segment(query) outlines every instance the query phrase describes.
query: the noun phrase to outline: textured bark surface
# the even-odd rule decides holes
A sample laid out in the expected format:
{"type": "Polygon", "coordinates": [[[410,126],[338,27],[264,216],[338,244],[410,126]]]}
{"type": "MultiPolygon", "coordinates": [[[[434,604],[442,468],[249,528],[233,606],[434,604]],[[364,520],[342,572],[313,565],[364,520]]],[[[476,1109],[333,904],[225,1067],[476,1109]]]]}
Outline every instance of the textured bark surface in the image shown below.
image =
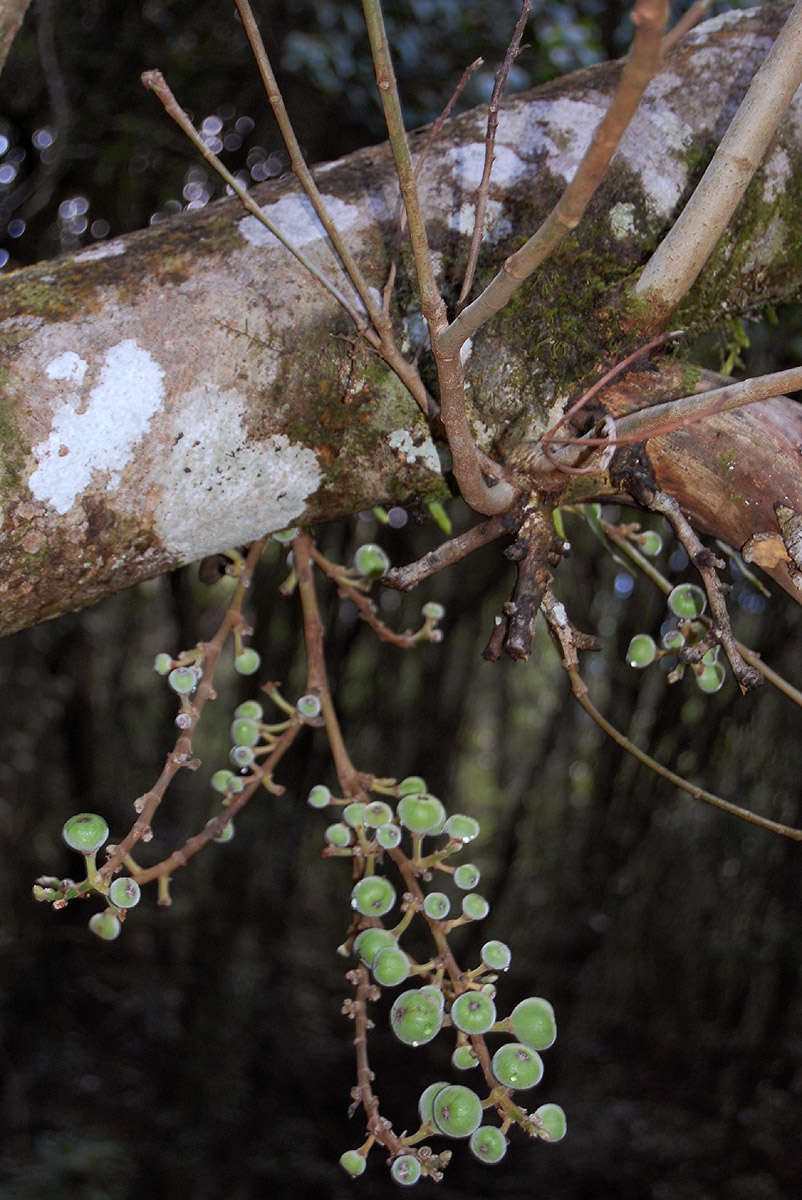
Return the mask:
{"type": "MultiPolygon", "coordinates": [[[[79,606],[156,573],[292,523],[325,521],[382,502],[404,503],[443,495],[446,485],[431,434],[407,394],[374,356],[351,341],[348,321],[314,281],[234,200],[0,279],[0,592],[3,632],[79,606]]],[[[543,429],[551,413],[600,363],[612,361],[637,338],[638,312],[621,299],[621,287],[642,265],[697,179],[789,6],[771,6],[707,22],[681,44],[651,86],[584,225],[499,317],[473,340],[467,370],[477,436],[485,449],[506,453],[521,437],[543,429]]],[[[510,101],[500,121],[482,272],[488,275],[548,210],[583,153],[617,77],[617,65],[607,63],[510,101]]],[[[802,100],[799,96],[736,218],[679,317],[690,331],[798,291],[800,279],[802,100]]],[[[472,201],[483,159],[484,111],[478,109],[448,124],[424,170],[420,186],[445,295],[456,295],[472,222],[472,201]]],[[[375,147],[317,169],[317,181],[369,277],[381,288],[396,227],[397,191],[387,147],[375,147]]],[[[286,178],[255,191],[276,224],[347,289],[305,199],[286,178]]],[[[415,294],[402,265],[394,315],[402,344],[412,355],[421,343],[421,324],[415,294]]],[[[679,458],[671,486],[693,496],[696,485],[679,458]]],[[[773,498],[802,509],[798,489],[773,498]]]]}

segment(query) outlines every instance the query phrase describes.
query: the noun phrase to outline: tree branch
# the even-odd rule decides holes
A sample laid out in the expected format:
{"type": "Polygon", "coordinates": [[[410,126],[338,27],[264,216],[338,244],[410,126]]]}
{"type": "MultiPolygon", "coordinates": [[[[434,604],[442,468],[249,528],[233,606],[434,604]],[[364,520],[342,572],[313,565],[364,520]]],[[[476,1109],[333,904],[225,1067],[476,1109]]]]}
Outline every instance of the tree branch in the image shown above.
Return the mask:
{"type": "Polygon", "coordinates": [[[693,285],[731,219],[748,185],[761,162],[802,80],[802,0],[798,0],[764,62],[754,77],[747,93],[698,186],[679,217],[645,267],[636,285],[635,293],[648,307],[646,328],[660,328],[693,285]]]}

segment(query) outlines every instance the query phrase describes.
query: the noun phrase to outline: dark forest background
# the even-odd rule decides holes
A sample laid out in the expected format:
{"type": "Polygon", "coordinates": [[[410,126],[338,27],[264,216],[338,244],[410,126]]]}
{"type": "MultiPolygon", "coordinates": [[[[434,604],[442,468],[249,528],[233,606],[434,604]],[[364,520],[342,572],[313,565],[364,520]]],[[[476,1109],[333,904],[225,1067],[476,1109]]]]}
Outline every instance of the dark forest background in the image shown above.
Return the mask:
{"type": "MultiPolygon", "coordinates": [[[[549,997],[560,1028],[535,1103],[554,1099],[568,1112],[569,1136],[552,1148],[516,1138],[502,1166],[483,1169],[458,1142],[443,1185],[420,1185],[423,1196],[651,1200],[793,1200],[802,1180],[802,995],[798,847],[689,800],[623,756],[570,700],[560,664],[541,627],[530,665],[484,662],[480,654],[511,585],[511,566],[495,546],[421,588],[420,596],[384,600],[388,621],[414,626],[421,602],[434,598],[446,605],[445,643],[404,654],[383,646],[328,592],[329,662],[344,725],[358,765],[381,775],[422,774],[448,807],[478,815],[484,832],[469,856],[480,864],[492,914],[457,945],[468,960],[488,936],[512,945],[512,968],[498,990],[503,1012],[528,993],[549,997]]],[[[77,870],[59,832],[76,810],[102,811],[118,838],[132,819],[132,801],[154,781],[173,738],[174,699],[151,668],[155,652],[184,648],[213,632],[222,597],[188,569],[0,642],[0,827],[4,868],[0,876],[0,1192],[13,1200],[123,1200],[131,1196],[238,1200],[316,1190],[328,1197],[397,1195],[376,1152],[361,1183],[350,1184],[336,1164],[341,1152],[362,1142],[362,1120],[346,1117],[353,1077],[350,1026],[341,1015],[344,963],[335,953],[347,926],[348,867],[319,859],[325,818],[303,802],[312,784],[333,781],[322,736],[311,733],[278,772],[286,795],[252,802],[239,820],[235,840],[205,852],[175,878],[173,908],[158,909],[150,888],[116,943],[101,943],[87,932],[88,905],[55,913],[29,900],[34,877],[77,870]]],[[[33,7],[0,83],[0,246],[6,270],[164,218],[221,193],[137,81],[142,69],[160,66],[184,104],[222,139],[230,166],[259,180],[286,168],[233,12],[221,4],[52,0],[33,7]]],[[[801,823],[802,719],[798,709],[769,687],[742,699],[730,678],[718,695],[704,696],[689,679],[669,687],[659,666],[635,673],[623,661],[632,633],[660,629],[663,599],[612,558],[578,519],[570,520],[573,554],[559,572],[558,589],[579,627],[601,633],[605,649],[584,666],[601,709],[639,744],[704,786],[785,822],[801,823]]],[[[257,5],[309,158],[328,159],[382,136],[357,6],[323,2],[257,5]]],[[[433,119],[466,63],[482,52],[492,69],[516,16],[515,3],[408,0],[388,5],[410,123],[433,119]]],[[[628,4],[539,4],[513,83],[522,88],[624,48],[628,4]]],[[[207,777],[226,760],[230,706],[253,691],[230,672],[198,735],[202,769],[174,784],[147,854],[161,857],[206,821],[213,803],[207,777]]],[[[764,596],[734,570],[735,633],[798,685],[802,673],[802,611],[782,595],[764,596]]],[[[272,546],[251,599],[265,674],[296,691],[304,679],[295,602],[278,596],[284,553],[272,546]]],[[[372,1052],[382,1103],[401,1128],[414,1126],[417,1093],[447,1069],[445,1037],[415,1052],[395,1044],[378,1023],[372,1052]]],[[[370,516],[319,531],[326,551],[349,562],[359,542],[379,539],[397,564],[414,558],[443,537],[425,514],[413,513],[404,529],[380,528],[370,516]]],[[[742,370],[772,370],[802,356],[799,311],[784,309],[777,325],[747,324],[742,370]]],[[[716,367],[732,345],[733,330],[712,334],[699,352],[716,367]]],[[[659,565],[677,581],[692,577],[668,536],[659,565]]],[[[468,102],[480,102],[493,70],[478,79],[468,102]]],[[[458,504],[450,506],[457,529],[469,520],[458,504]]]]}

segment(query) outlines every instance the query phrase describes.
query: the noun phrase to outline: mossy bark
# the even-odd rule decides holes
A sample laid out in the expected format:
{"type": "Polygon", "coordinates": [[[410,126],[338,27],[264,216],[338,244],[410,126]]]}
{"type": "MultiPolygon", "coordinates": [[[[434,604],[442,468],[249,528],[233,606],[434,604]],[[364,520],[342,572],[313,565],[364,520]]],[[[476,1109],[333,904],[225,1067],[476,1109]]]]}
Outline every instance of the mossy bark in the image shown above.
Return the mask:
{"type": "MultiPolygon", "coordinates": [[[[1,632],[77,607],[159,572],[292,523],[323,522],[380,503],[414,503],[446,495],[448,482],[424,418],[395,378],[354,336],[348,319],[320,286],[232,200],[77,254],[11,274],[0,281],[0,564],[1,632]]],[[[640,315],[627,290],[695,183],[789,6],[773,5],[701,27],[680,45],[652,85],[581,228],[467,349],[468,399],[481,447],[503,456],[543,429],[566,399],[638,342],[640,315]]],[[[501,113],[481,272],[487,275],[537,226],[572,173],[615,84],[619,67],[606,63],[510,101],[501,113]]],[[[729,232],[686,304],[681,319],[692,332],[799,292],[802,270],[798,231],[802,226],[802,100],[797,100],[729,232]]],[[[457,296],[483,151],[485,113],[478,109],[448,123],[422,171],[421,192],[442,288],[447,300],[457,296]]],[[[387,147],[373,147],[317,169],[317,181],[369,279],[380,290],[396,243],[397,188],[387,147]]],[[[281,179],[255,190],[273,218],[350,295],[341,273],[294,181],[281,179]]],[[[404,251],[393,311],[400,345],[428,371],[414,284],[404,251]]],[[[696,486],[674,439],[672,487],[692,497],[696,486]]],[[[795,492],[778,499],[802,509],[795,492]]]]}

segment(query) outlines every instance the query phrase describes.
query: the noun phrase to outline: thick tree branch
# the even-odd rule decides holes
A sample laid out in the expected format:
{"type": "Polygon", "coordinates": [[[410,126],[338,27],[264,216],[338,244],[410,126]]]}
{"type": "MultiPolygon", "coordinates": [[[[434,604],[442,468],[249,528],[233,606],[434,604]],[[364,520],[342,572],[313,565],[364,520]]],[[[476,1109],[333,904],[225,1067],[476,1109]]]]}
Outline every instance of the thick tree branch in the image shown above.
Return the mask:
{"type": "MultiPolygon", "coordinates": [[[[0,277],[0,626],[4,632],[85,604],[169,568],[253,540],[269,529],[336,518],[370,506],[446,496],[446,483],[430,429],[395,375],[366,346],[354,342],[351,323],[286,250],[233,199],[144,231],[0,277]]],[[[465,349],[470,432],[483,452],[508,458],[518,439],[538,436],[554,422],[555,403],[628,353],[615,321],[618,283],[646,259],[657,229],[668,227],[678,195],[687,187],[693,148],[708,146],[741,97],[732,83],[756,69],[789,6],[771,5],[745,13],[722,33],[702,25],[687,36],[618,147],[623,176],[614,169],[581,225],[581,259],[565,252],[550,261],[548,289],[528,289],[465,349]]],[[[734,546],[776,523],[772,505],[779,500],[800,511],[797,404],[745,410],[745,440],[730,440],[735,413],[647,443],[662,488],[734,546]],[[728,492],[748,496],[759,478],[759,503],[727,502],[728,492]]],[[[486,227],[485,261],[508,257],[522,224],[537,228],[587,148],[589,116],[601,117],[620,69],[606,64],[502,105],[486,227]]],[[[802,223],[802,200],[794,183],[802,167],[802,96],[797,98],[770,154],[771,202],[737,230],[739,256],[706,296],[697,324],[799,291],[802,261],[787,249],[802,223]]],[[[315,170],[317,185],[366,278],[380,288],[395,246],[398,183],[387,148],[372,148],[315,170]]],[[[475,193],[484,157],[487,115],[479,109],[449,122],[417,182],[438,273],[456,295],[464,246],[450,216],[475,193]]],[[[340,286],[347,283],[310,206],[291,179],[264,184],[254,194],[267,216],[340,286]]],[[[678,377],[667,392],[652,371],[627,375],[627,410],[689,392],[678,377]]],[[[396,336],[411,358],[420,350],[420,311],[414,298],[394,314],[396,336]]],[[[411,133],[413,155],[426,136],[411,133]]]]}

